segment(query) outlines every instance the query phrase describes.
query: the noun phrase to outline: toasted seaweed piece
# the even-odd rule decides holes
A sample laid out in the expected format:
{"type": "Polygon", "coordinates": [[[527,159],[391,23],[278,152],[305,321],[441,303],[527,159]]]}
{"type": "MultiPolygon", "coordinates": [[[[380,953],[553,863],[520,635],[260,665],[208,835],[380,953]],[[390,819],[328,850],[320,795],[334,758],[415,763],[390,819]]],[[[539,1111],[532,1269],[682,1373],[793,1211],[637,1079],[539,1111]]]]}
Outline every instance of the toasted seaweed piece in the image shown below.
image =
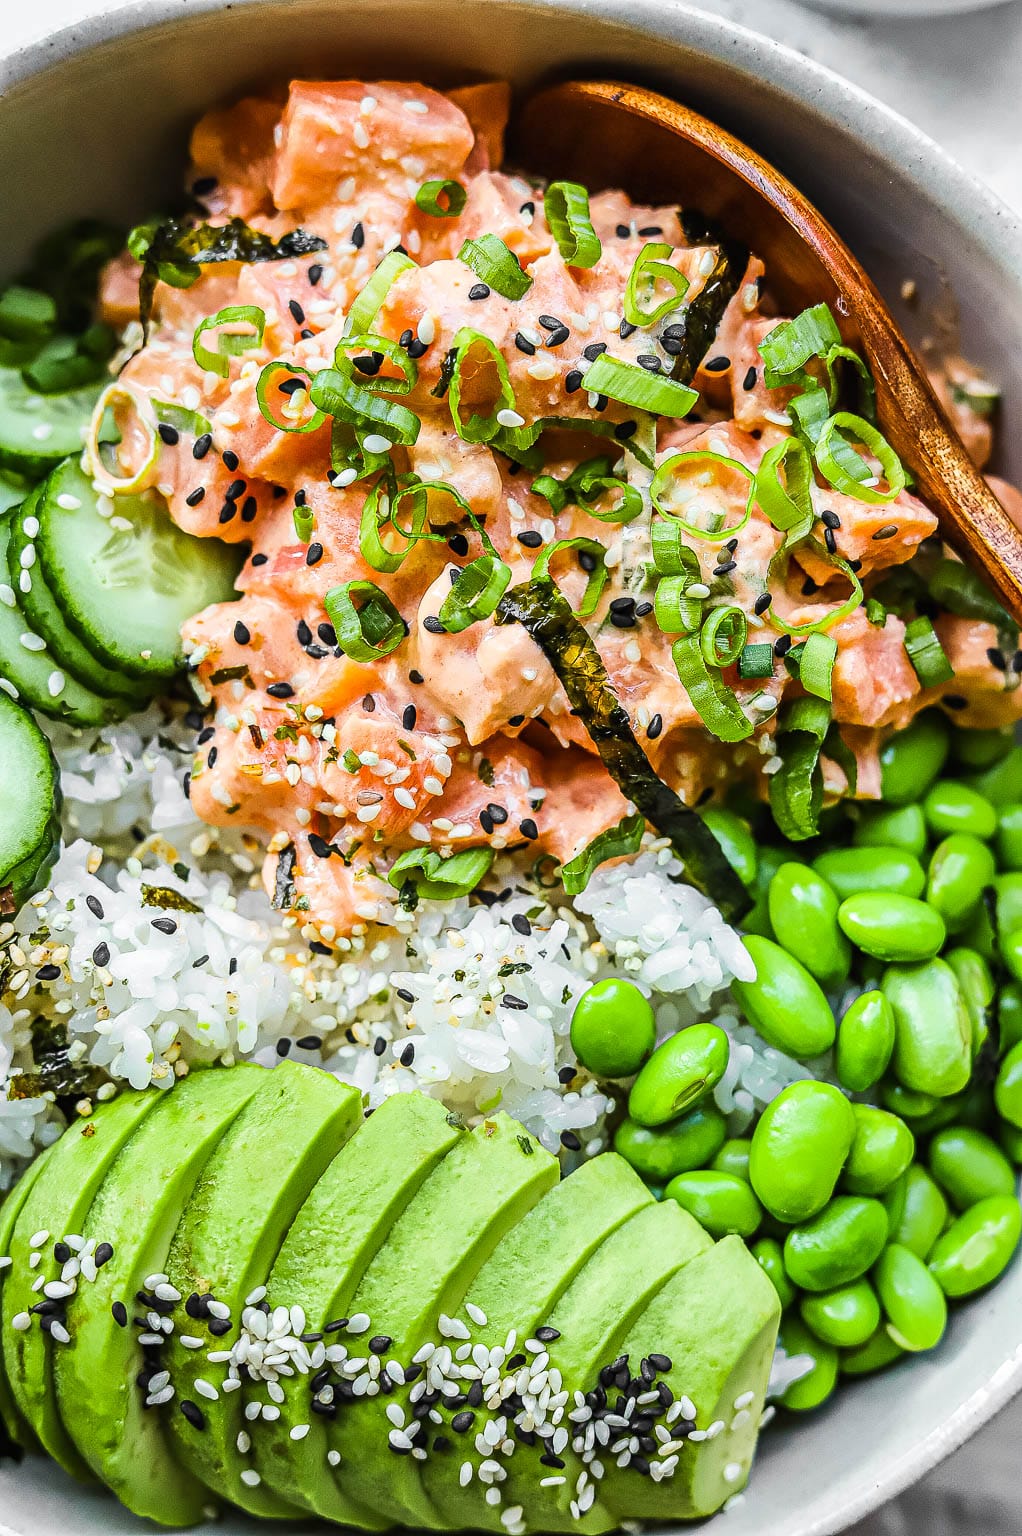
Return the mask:
{"type": "Polygon", "coordinates": [[[696,296],[683,309],[684,336],[670,376],[682,384],[690,384],[710,349],[718,331],[728,305],[737,291],[747,267],[749,256],[748,249],[739,242],[724,240],[718,245],[714,267],[696,296]]]}
{"type": "Polygon", "coordinates": [[[507,591],[495,614],[497,623],[520,622],[546,656],[615,782],[654,828],[671,841],[690,878],[706,892],[730,921],[741,915],[750,905],[749,895],[725,857],[719,843],[703,821],[656,774],[631,729],[626,712],[612,690],[604,664],[593,641],[551,578],[540,576],[507,591]]]}

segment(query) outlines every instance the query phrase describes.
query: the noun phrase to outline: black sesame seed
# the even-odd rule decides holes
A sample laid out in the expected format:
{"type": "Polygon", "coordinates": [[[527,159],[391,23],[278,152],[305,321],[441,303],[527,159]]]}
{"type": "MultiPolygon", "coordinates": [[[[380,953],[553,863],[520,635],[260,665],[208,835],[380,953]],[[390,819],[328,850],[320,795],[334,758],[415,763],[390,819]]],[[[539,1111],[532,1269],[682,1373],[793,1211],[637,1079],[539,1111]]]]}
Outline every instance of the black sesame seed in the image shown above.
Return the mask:
{"type": "Polygon", "coordinates": [[[615,425],[613,434],[616,440],[621,441],[627,441],[634,435],[638,427],[637,421],[633,420],[628,420],[615,425]]]}
{"type": "Polygon", "coordinates": [[[475,1415],[471,1411],[465,1410],[456,1414],[451,1420],[451,1428],[457,1433],[462,1434],[469,1430],[475,1422],[475,1415]]]}
{"type": "Polygon", "coordinates": [[[336,632],[332,624],[324,621],[317,624],[317,633],[321,641],[326,645],[330,647],[336,646],[337,642],[336,632]]]}
{"type": "Polygon", "coordinates": [[[44,982],[58,979],[61,973],[60,968],[56,965],[51,963],[43,965],[39,968],[36,974],[38,980],[44,982]]]}
{"type": "Polygon", "coordinates": [[[519,824],[519,830],[523,836],[529,840],[535,840],[539,835],[537,826],[535,822],[532,818],[525,818],[519,824]]]}
{"type": "Polygon", "coordinates": [[[352,244],[356,249],[360,249],[364,246],[365,238],[364,224],[360,221],[353,226],[350,239],[352,244]]]}
{"type": "Polygon", "coordinates": [[[565,1084],[569,1083],[576,1075],[576,1069],[571,1066],[565,1066],[558,1070],[558,1079],[560,1083],[565,1084]]]}
{"type": "Polygon", "coordinates": [[[206,1310],[203,1303],[203,1300],[197,1292],[192,1292],[185,1301],[184,1305],[187,1316],[194,1320],[201,1320],[206,1314],[206,1310]]]}
{"type": "Polygon", "coordinates": [[[637,604],[635,611],[635,617],[638,618],[644,617],[653,611],[654,605],[647,601],[637,604]]]}
{"type": "Polygon", "coordinates": [[[581,1143],[579,1138],[572,1130],[566,1130],[561,1132],[560,1137],[561,1144],[567,1149],[573,1151],[577,1151],[581,1150],[581,1143]]]}
{"type": "Polygon", "coordinates": [[[72,1256],[72,1251],[67,1243],[60,1241],[53,1245],[53,1256],[56,1262],[62,1265],[68,1262],[72,1256]]]}
{"type": "Polygon", "coordinates": [[[581,387],[583,380],[583,375],[581,371],[577,369],[572,369],[565,375],[564,384],[566,393],[574,393],[581,387]]]}
{"type": "Polygon", "coordinates": [[[194,196],[199,197],[206,196],[216,188],[217,184],[217,178],[213,176],[203,176],[195,180],[192,184],[191,190],[194,196]]]}
{"type": "Polygon", "coordinates": [[[310,833],[308,838],[310,849],[317,858],[324,859],[328,859],[332,854],[334,850],[331,846],[323,837],[316,833],[310,833]]]}
{"type": "Polygon", "coordinates": [[[234,517],[237,511],[237,506],[235,502],[230,500],[226,500],[221,509],[219,515],[219,523],[222,525],[231,521],[234,517]]]}
{"type": "Polygon", "coordinates": [[[241,513],[241,518],[244,523],[251,523],[255,519],[258,509],[258,505],[255,497],[251,495],[247,496],[242,504],[241,513]]]}
{"type": "Polygon", "coordinates": [[[306,557],[306,562],[307,566],[314,566],[323,558],[324,550],[322,544],[314,541],[309,546],[306,557]]]}
{"type": "Polygon", "coordinates": [[[215,1337],[222,1337],[231,1331],[233,1325],[230,1319],[226,1319],[212,1318],[208,1324],[208,1330],[215,1337]]]}
{"type": "Polygon", "coordinates": [[[290,1038],[286,1037],[281,1037],[276,1043],[275,1047],[277,1056],[282,1059],[288,1056],[292,1047],[292,1042],[290,1038]]]}
{"type": "Polygon", "coordinates": [[[502,805],[491,802],[486,807],[488,813],[496,825],[504,825],[508,820],[508,810],[502,805]]]}
{"type": "Polygon", "coordinates": [[[713,572],[714,576],[721,576],[726,575],[737,568],[737,562],[732,559],[721,563],[714,567],[713,572]]]}
{"type": "Polygon", "coordinates": [[[411,731],[415,729],[417,717],[417,710],[414,704],[409,703],[404,709],[402,715],[402,725],[405,730],[411,731]]]}
{"type": "Polygon", "coordinates": [[[535,1330],[535,1336],[538,1341],[545,1343],[553,1342],[557,1340],[561,1335],[559,1330],[549,1325],[543,1325],[535,1330]]]}
{"type": "Polygon", "coordinates": [[[527,216],[532,216],[535,211],[535,204],[532,200],[528,200],[521,204],[519,210],[520,214],[527,216]]]}
{"type": "Polygon", "coordinates": [[[399,1057],[399,1061],[402,1066],[408,1067],[412,1064],[415,1054],[415,1046],[413,1042],[409,1042],[401,1051],[399,1057]]]}
{"type": "Polygon", "coordinates": [[[251,562],[253,566],[261,566],[268,563],[268,556],[262,552],[254,554],[251,558],[251,562]]]}
{"type": "Polygon", "coordinates": [[[123,1328],[127,1326],[128,1320],[127,1310],[123,1303],[119,1301],[115,1301],[111,1307],[111,1313],[118,1326],[123,1328]]]}
{"type": "Polygon", "coordinates": [[[427,344],[420,339],[416,337],[408,344],[407,351],[410,358],[416,359],[424,355],[428,349],[427,344]]]}
{"type": "Polygon", "coordinates": [[[837,546],[834,531],[831,527],[827,526],[824,530],[824,541],[827,551],[832,555],[837,554],[837,546]]]}
{"type": "Polygon", "coordinates": [[[490,290],[489,286],[482,282],[478,282],[471,287],[468,294],[468,298],[473,301],[483,300],[490,295],[490,290]]]}
{"type": "Polygon", "coordinates": [[[873,541],[884,541],[896,536],[899,530],[897,524],[887,524],[880,528],[871,536],[873,541]]]}
{"type": "Polygon", "coordinates": [[[658,1353],[653,1353],[648,1357],[650,1365],[660,1374],[665,1374],[671,1370],[673,1362],[669,1356],[658,1353]]]}
{"type": "Polygon", "coordinates": [[[772,602],[772,594],[768,592],[764,592],[757,597],[754,604],[754,613],[759,616],[766,611],[770,606],[772,602]]]}
{"type": "Polygon", "coordinates": [[[311,286],[317,286],[322,276],[323,268],[321,264],[317,263],[313,263],[308,269],[308,280],[311,286]]]}
{"type": "Polygon", "coordinates": [[[636,359],[637,363],[647,371],[654,373],[660,373],[662,365],[660,359],[656,356],[652,354],[639,354],[636,359]]]}
{"type": "Polygon", "coordinates": [[[295,691],[292,685],[286,682],[276,682],[268,686],[266,691],[269,696],[279,699],[287,699],[293,697],[295,691]]]}
{"type": "Polygon", "coordinates": [[[535,345],[519,331],[515,333],[514,342],[517,349],[526,355],[533,356],[536,351],[535,345]]]}
{"type": "Polygon", "coordinates": [[[310,951],[316,954],[328,956],[333,953],[331,947],[318,940],[311,940],[309,944],[310,951]]]}
{"type": "Polygon", "coordinates": [[[166,935],[172,935],[177,932],[177,922],[173,919],[169,917],[162,917],[151,920],[151,926],[166,935]]]}
{"type": "Polygon", "coordinates": [[[588,344],[583,350],[583,357],[590,361],[594,360],[600,355],[607,350],[607,344],[600,342],[588,344]]]}
{"type": "Polygon", "coordinates": [[[206,1431],[206,1420],[198,1405],[189,1400],[181,1400],[179,1407],[182,1415],[191,1426],[200,1431],[206,1431]]]}
{"type": "Polygon", "coordinates": [[[537,531],[530,530],[518,534],[517,537],[518,542],[527,548],[539,548],[543,543],[542,535],[537,531]]]}
{"type": "Polygon", "coordinates": [[[376,706],[376,701],[373,694],[369,693],[363,697],[362,706],[364,712],[369,713],[375,712],[376,706]]]}
{"type": "Polygon", "coordinates": [[[680,339],[670,337],[665,339],[661,338],[661,345],[664,351],[670,356],[676,356],[680,355],[684,344],[680,339]]]}
{"type": "Polygon", "coordinates": [[[229,472],[233,473],[238,469],[240,461],[237,453],[229,449],[224,451],[221,456],[223,464],[227,468],[229,472]]]}
{"type": "Polygon", "coordinates": [[[508,1008],[513,1011],[526,1011],[528,1006],[526,1001],[512,994],[505,994],[501,1000],[501,1005],[508,1008]]]}
{"type": "Polygon", "coordinates": [[[987,657],[991,665],[999,670],[1006,670],[1007,666],[1007,659],[1003,650],[997,647],[992,647],[987,649],[987,657]]]}
{"type": "Polygon", "coordinates": [[[303,648],[312,642],[312,632],[309,626],[304,619],[300,619],[296,626],[296,636],[299,643],[303,648]]]}
{"type": "Polygon", "coordinates": [[[86,897],[86,904],[88,908],[97,919],[103,920],[104,916],[104,909],[98,898],[91,894],[86,897]]]}
{"type": "Polygon", "coordinates": [[[230,482],[225,493],[226,499],[231,501],[235,501],[245,492],[246,486],[246,481],[239,477],[230,482]]]}
{"type": "Polygon", "coordinates": [[[169,446],[175,446],[179,441],[179,434],[177,430],[171,426],[165,423],[160,423],[158,427],[158,433],[163,443],[169,446]]]}
{"type": "Polygon", "coordinates": [[[447,633],[446,629],[437,616],[429,615],[423,619],[423,627],[429,632],[435,634],[443,634],[447,633]]]}
{"type": "Polygon", "coordinates": [[[100,967],[104,967],[109,963],[110,957],[110,949],[106,942],[101,941],[95,948],[92,953],[92,958],[95,965],[100,967]]]}
{"type": "Polygon", "coordinates": [[[532,926],[528,918],[523,914],[513,914],[511,921],[512,927],[518,932],[524,936],[530,936],[532,932],[532,926]]]}
{"type": "Polygon", "coordinates": [[[775,656],[782,658],[791,650],[793,642],[791,635],[781,635],[774,644],[773,648],[775,656]]]}
{"type": "Polygon", "coordinates": [[[657,713],[651,719],[646,729],[646,734],[648,739],[655,740],[662,734],[663,728],[663,719],[661,714],[657,713]]]}
{"type": "Polygon", "coordinates": [[[719,355],[702,364],[703,371],[713,373],[718,373],[723,372],[731,367],[731,359],[723,355],[719,355]]]}
{"type": "Polygon", "coordinates": [[[419,685],[423,684],[425,680],[422,674],[418,670],[414,669],[409,672],[408,676],[409,682],[415,685],[419,685]]]}
{"type": "Polygon", "coordinates": [[[296,1039],[296,1045],[299,1049],[311,1051],[319,1050],[322,1045],[322,1039],[319,1035],[309,1034],[296,1039]]]}
{"type": "Polygon", "coordinates": [[[344,1329],[348,1325],[349,1317],[345,1316],[327,1323],[323,1330],[324,1334],[330,1334],[344,1329]]]}
{"type": "Polygon", "coordinates": [[[454,554],[461,556],[467,555],[469,549],[468,541],[464,534],[458,533],[451,535],[447,542],[449,547],[454,554]]]}
{"type": "Polygon", "coordinates": [[[836,530],[841,527],[841,522],[839,516],[831,510],[823,510],[819,515],[821,520],[828,529],[836,530]]]}
{"type": "Polygon", "coordinates": [[[239,620],[235,624],[233,634],[236,643],[243,646],[249,644],[251,639],[251,632],[243,622],[239,620]]]}
{"type": "Polygon", "coordinates": [[[627,239],[631,237],[631,229],[629,225],[623,224],[617,224],[615,234],[622,239],[627,239]]]}
{"type": "Polygon", "coordinates": [[[570,331],[567,326],[562,324],[548,336],[546,343],[547,349],[554,349],[566,342],[570,337],[570,331]]]}
{"type": "Polygon", "coordinates": [[[199,485],[185,497],[186,504],[190,507],[195,507],[202,501],[205,495],[205,487],[199,485]]]}
{"type": "Polygon", "coordinates": [[[384,1036],[379,1036],[374,1040],[373,1049],[374,1056],[380,1057],[385,1053],[387,1046],[387,1042],[384,1036]]]}
{"type": "Polygon", "coordinates": [[[745,375],[743,382],[743,389],[750,392],[756,385],[758,374],[755,366],[750,366],[745,375]]]}

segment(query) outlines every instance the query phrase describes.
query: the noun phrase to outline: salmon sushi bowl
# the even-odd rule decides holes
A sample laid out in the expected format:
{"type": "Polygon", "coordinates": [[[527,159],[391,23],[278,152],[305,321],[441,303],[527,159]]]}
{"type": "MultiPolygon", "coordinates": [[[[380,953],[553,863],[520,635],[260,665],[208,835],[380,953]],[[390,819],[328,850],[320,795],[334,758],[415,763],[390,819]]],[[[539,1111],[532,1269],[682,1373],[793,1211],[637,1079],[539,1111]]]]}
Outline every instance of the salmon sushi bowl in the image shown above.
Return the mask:
{"type": "MultiPolygon", "coordinates": [[[[26,1470],[46,1456],[143,1519],[182,1529],[231,1513],[351,1527],[592,1533],[708,1519],[746,1496],[759,1438],[792,1435],[821,1406],[953,1338],[959,1304],[997,1285],[1022,1239],[1022,747],[1018,623],[952,551],[877,419],[871,371],[825,302],[785,314],[758,253],[684,203],[637,204],[624,189],[549,179],[505,154],[509,87],[296,78],[216,107],[194,124],[178,200],[127,230],[87,219],[49,235],[0,299],[0,1446],[26,1470]]],[[[926,354],[933,387],[976,464],[987,466],[998,427],[998,385],[949,345],[926,354]]],[[[1007,513],[1022,523],[1020,493],[990,477],[1007,513]]]]}

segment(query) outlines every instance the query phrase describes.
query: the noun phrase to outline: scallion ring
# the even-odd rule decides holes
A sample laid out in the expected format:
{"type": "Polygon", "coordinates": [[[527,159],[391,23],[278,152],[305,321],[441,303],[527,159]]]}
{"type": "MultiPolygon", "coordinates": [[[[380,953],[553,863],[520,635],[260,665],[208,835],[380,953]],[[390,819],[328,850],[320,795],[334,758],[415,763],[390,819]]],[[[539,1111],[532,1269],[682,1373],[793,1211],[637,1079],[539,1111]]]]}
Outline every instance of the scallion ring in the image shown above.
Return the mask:
{"type": "Polygon", "coordinates": [[[603,831],[579,853],[561,866],[560,875],[566,894],[574,896],[584,891],[596,869],[609,860],[634,855],[641,848],[646,822],[641,813],[637,812],[624,818],[616,825],[603,831]]]}
{"type": "Polygon", "coordinates": [[[830,609],[819,619],[800,624],[791,624],[778,613],[775,604],[770,611],[770,623],[776,628],[794,637],[799,637],[817,632],[825,632],[857,610],[863,600],[863,588],[857,574],[843,557],[829,555],[826,549],[814,540],[809,540],[809,546],[820,559],[827,561],[841,574],[846,577],[851,586],[850,594],[842,603],[830,609]]]}
{"type": "Polygon", "coordinates": [[[648,328],[679,307],[690,286],[689,279],[667,260],[674,248],[666,242],[650,242],[642,247],[634,262],[627,281],[623,303],[624,317],[629,324],[639,328],[648,328]],[[665,282],[673,291],[651,309],[641,307],[640,297],[645,300],[654,298],[657,285],[665,282]]]}
{"type": "Polygon", "coordinates": [[[350,659],[365,664],[377,662],[394,651],[402,642],[407,632],[405,622],[386,594],[372,581],[352,580],[332,588],[324,597],[324,609],[335,630],[339,646],[350,659]]]}
{"type": "Polygon", "coordinates": [[[747,617],[741,608],[733,604],[723,604],[711,610],[700,630],[700,648],[708,665],[722,669],[735,664],[746,642],[748,631],[747,617]]]}
{"type": "Polygon", "coordinates": [[[472,239],[465,240],[457,256],[485,284],[500,295],[511,300],[521,300],[533,285],[533,279],[523,269],[517,257],[500,237],[493,234],[484,234],[472,239]]]}
{"type": "Polygon", "coordinates": [[[326,415],[313,405],[311,414],[302,419],[298,415],[291,417],[286,414],[278,416],[274,408],[276,401],[271,395],[271,386],[278,394],[282,374],[292,378],[303,378],[309,381],[301,390],[287,395],[286,404],[282,409],[286,412],[293,408],[296,394],[301,393],[306,397],[302,404],[303,413],[310,400],[312,375],[303,367],[278,359],[264,365],[256,384],[256,402],[261,415],[275,430],[290,434],[303,434],[317,431],[326,421],[326,415]]]}
{"type": "Polygon", "coordinates": [[[605,352],[598,355],[584,375],[584,387],[589,391],[651,414],[676,419],[685,417],[699,398],[697,391],[662,374],[651,373],[640,366],[621,361],[605,352]]]}
{"type": "Polygon", "coordinates": [[[108,495],[136,494],[152,486],[157,478],[161,446],[151,398],[128,382],[114,381],[103,390],[93,411],[86,441],[86,448],[93,480],[108,495]],[[122,418],[118,407],[126,407],[131,418],[144,435],[145,443],[144,456],[140,467],[128,475],[117,473],[118,458],[116,445],[110,442],[108,434],[108,412],[122,444],[128,435],[120,423],[122,418]]]}
{"type": "Polygon", "coordinates": [[[414,389],[418,379],[418,366],[407,350],[391,339],[371,332],[344,335],[336,345],[333,366],[342,372],[348,372],[359,386],[371,391],[392,395],[403,395],[414,389]],[[351,353],[374,354],[394,365],[399,371],[400,377],[380,373],[364,374],[360,371],[355,372],[351,353]]]}
{"type": "Polygon", "coordinates": [[[407,850],[398,856],[387,875],[388,883],[400,891],[408,881],[413,883],[419,896],[426,899],[449,900],[468,895],[488,873],[494,858],[494,851],[489,848],[465,849],[446,857],[434,849],[420,847],[407,850]]]}
{"type": "MultiPolygon", "coordinates": [[[[393,501],[388,492],[387,477],[382,476],[370,490],[363,504],[359,526],[359,549],[367,564],[380,573],[392,573],[399,569],[419,532],[408,533],[394,524],[405,543],[402,549],[392,549],[383,542],[382,532],[387,523],[392,521],[393,501]]],[[[424,524],[425,514],[424,508],[420,516],[424,524]]]]}
{"type": "Polygon", "coordinates": [[[951,680],[956,674],[929,617],[920,616],[906,624],[904,636],[904,647],[922,688],[936,687],[951,680]]]}
{"type": "Polygon", "coordinates": [[[650,538],[653,558],[657,571],[664,576],[684,576],[691,582],[698,582],[701,578],[699,559],[695,551],[683,541],[681,529],[677,521],[670,517],[657,517],[650,522],[650,538]]]}
{"type": "Polygon", "coordinates": [[[192,351],[196,363],[202,368],[224,378],[229,376],[231,358],[258,347],[262,344],[266,323],[266,314],[261,308],[251,305],[228,306],[200,321],[193,334],[192,351]],[[206,332],[218,330],[216,352],[202,344],[201,338],[206,332]],[[225,331],[220,328],[229,325],[246,325],[253,328],[248,332],[225,331]]]}
{"type": "Polygon", "coordinates": [[[764,362],[764,383],[769,389],[789,384],[792,376],[801,372],[812,358],[824,356],[831,348],[842,344],[842,336],[827,303],[820,303],[777,325],[759,343],[758,350],[764,362]]]}
{"type": "Polygon", "coordinates": [[[654,594],[654,616],[661,631],[667,634],[689,634],[700,631],[703,610],[702,599],[687,596],[689,577],[685,575],[664,577],[659,582],[654,594]]]}
{"type": "Polygon", "coordinates": [[[450,179],[435,179],[427,181],[421,185],[415,195],[414,201],[419,210],[434,217],[451,218],[459,216],[464,209],[467,199],[467,190],[460,182],[450,179]]]}
{"type": "Polygon", "coordinates": [[[293,509],[293,522],[296,535],[301,543],[309,544],[314,526],[314,515],[310,507],[296,504],[293,509]]]}
{"type": "Polygon", "coordinates": [[[212,432],[212,425],[208,418],[177,403],[152,397],[152,405],[158,424],[169,426],[183,435],[198,438],[212,432]]]}
{"type": "Polygon", "coordinates": [[[836,412],[824,425],[816,442],[815,457],[820,472],[838,491],[870,504],[886,503],[895,499],[906,486],[906,472],[899,457],[883,435],[862,417],[846,412],[836,412]],[[879,462],[888,489],[881,490],[860,478],[858,469],[850,473],[845,455],[849,449],[866,471],[867,479],[874,479],[873,472],[853,446],[857,441],[879,462]]]}
{"type": "MultiPolygon", "coordinates": [[[[657,469],[650,486],[650,497],[654,507],[664,516],[673,518],[689,536],[710,542],[722,542],[738,533],[749,522],[755,498],[756,476],[738,460],[707,450],[693,450],[674,454],[657,469]],[[744,477],[748,484],[748,492],[743,512],[737,521],[729,524],[724,521],[718,528],[706,528],[689,521],[664,502],[665,496],[674,489],[680,472],[687,467],[701,464],[718,466],[744,477]]],[[[705,477],[711,484],[715,477],[711,469],[705,477]]]]}
{"type": "Polygon", "coordinates": [[[816,630],[798,649],[799,663],[799,679],[806,692],[830,703],[832,697],[832,674],[838,650],[837,641],[830,635],[816,630]]]}
{"type": "Polygon", "coordinates": [[[792,543],[811,532],[815,518],[811,495],[812,466],[808,450],[797,438],[786,438],[764,454],[755,478],[754,498],[773,526],[784,533],[792,533],[792,543]],[[784,473],[784,484],[781,480],[782,468],[784,473]]]}
{"type": "Polygon", "coordinates": [[[548,227],[566,264],[580,268],[591,268],[598,262],[602,253],[602,246],[591,222],[588,190],[583,186],[574,182],[556,181],[549,184],[544,194],[544,213],[548,227]]]}
{"type": "Polygon", "coordinates": [[[609,577],[606,565],[606,549],[598,542],[582,536],[558,541],[544,548],[534,564],[532,574],[534,578],[548,576],[551,561],[560,554],[571,551],[590,556],[596,563],[587,574],[586,587],[576,612],[579,619],[588,619],[596,611],[609,577]]]}
{"type": "Polygon", "coordinates": [[[460,633],[476,622],[491,617],[509,585],[511,577],[510,567],[495,554],[485,554],[476,558],[460,570],[440,608],[438,618],[449,633],[460,633]]]}
{"type": "Polygon", "coordinates": [[[689,634],[678,638],[672,646],[672,656],[680,680],[705,727],[719,740],[730,743],[746,739],[754,730],[753,724],[745,714],[733,690],[722,681],[716,668],[709,667],[703,654],[699,635],[689,634]]]}
{"type": "MultiPolygon", "coordinates": [[[[312,380],[310,395],[314,405],[331,417],[348,423],[368,436],[383,436],[391,446],[396,442],[408,447],[416,442],[421,426],[420,418],[406,407],[359,384],[348,374],[336,369],[327,369],[319,371],[312,380]]],[[[371,452],[390,452],[381,448],[372,447],[371,452]]]]}
{"type": "Polygon", "coordinates": [[[394,250],[385,255],[369,279],[354,300],[348,313],[345,329],[352,334],[361,334],[369,331],[392,285],[404,272],[415,268],[417,264],[407,254],[394,250]]]}
{"type": "Polygon", "coordinates": [[[516,402],[506,361],[495,343],[481,332],[469,327],[461,327],[453,339],[453,361],[448,400],[453,423],[460,438],[468,442],[489,442],[499,430],[498,413],[503,410],[515,410],[516,402]],[[491,387],[492,406],[485,416],[474,409],[466,421],[462,414],[462,398],[467,386],[478,387],[483,370],[492,369],[495,387],[491,387]],[[472,374],[468,371],[474,361],[476,366],[472,374]]]}

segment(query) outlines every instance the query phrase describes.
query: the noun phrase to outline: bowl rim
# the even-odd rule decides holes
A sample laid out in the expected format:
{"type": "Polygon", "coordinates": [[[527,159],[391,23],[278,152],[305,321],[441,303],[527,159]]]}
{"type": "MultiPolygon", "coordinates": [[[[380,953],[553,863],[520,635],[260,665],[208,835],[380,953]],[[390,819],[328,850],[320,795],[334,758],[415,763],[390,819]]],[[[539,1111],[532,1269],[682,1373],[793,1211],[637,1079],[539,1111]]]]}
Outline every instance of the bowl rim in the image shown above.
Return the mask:
{"type": "MultiPolygon", "coordinates": [[[[910,120],[825,64],[725,16],[703,11],[682,0],[489,0],[519,10],[609,23],[658,41],[667,36],[715,59],[723,66],[759,79],[781,96],[811,107],[815,114],[854,139],[863,137],[865,120],[879,125],[882,158],[897,164],[902,175],[925,200],[953,209],[953,221],[966,226],[1009,282],[1022,293],[1022,217],[910,120]]],[[[132,0],[112,10],[96,10],[0,53],[0,100],[25,82],[95,48],[211,12],[276,7],[289,0],[132,0]]],[[[805,1529],[802,1536],[831,1536],[836,1516],[843,1527],[868,1516],[932,1470],[1022,1391],[1022,1339],[985,1384],[965,1399],[945,1422],[889,1467],[884,1476],[805,1529]]],[[[1,1518],[0,1536],[27,1536],[1,1518]]]]}

